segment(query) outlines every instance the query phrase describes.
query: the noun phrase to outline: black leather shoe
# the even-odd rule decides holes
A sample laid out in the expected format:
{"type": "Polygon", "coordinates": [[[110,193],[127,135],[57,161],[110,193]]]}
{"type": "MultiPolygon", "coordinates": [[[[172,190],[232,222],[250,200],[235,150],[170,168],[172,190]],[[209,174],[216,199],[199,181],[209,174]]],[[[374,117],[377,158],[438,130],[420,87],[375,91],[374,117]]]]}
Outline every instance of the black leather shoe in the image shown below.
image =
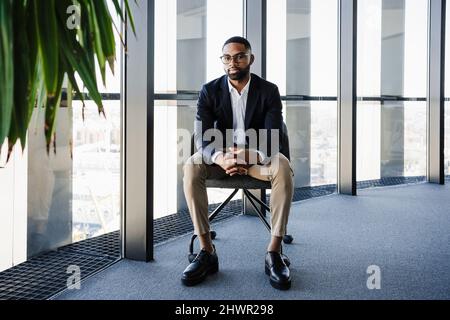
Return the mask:
{"type": "Polygon", "coordinates": [[[213,253],[211,254],[203,249],[202,249],[192,262],[190,263],[184,271],[181,279],[183,284],[187,286],[192,286],[197,284],[201,282],[210,274],[218,272],[219,266],[218,261],[218,257],[215,248],[213,253]]]}
{"type": "Polygon", "coordinates": [[[291,286],[291,282],[290,271],[288,267],[285,263],[280,253],[276,252],[267,252],[265,259],[265,272],[270,278],[270,284],[275,288],[281,290],[288,290],[291,286]]]}

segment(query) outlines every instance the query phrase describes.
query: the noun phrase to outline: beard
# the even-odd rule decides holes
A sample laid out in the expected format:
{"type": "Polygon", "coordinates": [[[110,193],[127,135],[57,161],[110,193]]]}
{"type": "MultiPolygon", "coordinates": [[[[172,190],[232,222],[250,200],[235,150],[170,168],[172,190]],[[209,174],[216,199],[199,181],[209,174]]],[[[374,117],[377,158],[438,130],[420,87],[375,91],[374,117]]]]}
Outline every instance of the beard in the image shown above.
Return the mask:
{"type": "Polygon", "coordinates": [[[233,80],[241,80],[245,78],[250,72],[250,65],[247,66],[247,67],[243,69],[236,67],[234,68],[238,70],[236,73],[230,74],[230,72],[231,71],[227,70],[227,74],[230,79],[233,80]]]}

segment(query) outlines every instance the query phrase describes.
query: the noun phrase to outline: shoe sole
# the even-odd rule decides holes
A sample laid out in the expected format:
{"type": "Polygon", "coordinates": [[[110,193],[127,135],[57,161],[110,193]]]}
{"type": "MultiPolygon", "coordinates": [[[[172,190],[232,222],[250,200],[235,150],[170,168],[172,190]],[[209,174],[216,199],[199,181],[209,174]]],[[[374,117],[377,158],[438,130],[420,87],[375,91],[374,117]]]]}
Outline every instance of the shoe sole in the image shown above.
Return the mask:
{"type": "Polygon", "coordinates": [[[269,276],[269,280],[272,287],[279,290],[287,290],[291,288],[291,280],[290,280],[287,282],[283,283],[279,283],[275,281],[270,278],[270,271],[268,267],[266,265],[265,267],[265,274],[269,276]]]}
{"type": "Polygon", "coordinates": [[[205,280],[205,278],[209,275],[216,273],[219,271],[219,265],[217,264],[212,267],[205,273],[199,277],[198,278],[194,278],[188,279],[182,278],[181,280],[184,286],[193,286],[200,283],[205,280]]]}

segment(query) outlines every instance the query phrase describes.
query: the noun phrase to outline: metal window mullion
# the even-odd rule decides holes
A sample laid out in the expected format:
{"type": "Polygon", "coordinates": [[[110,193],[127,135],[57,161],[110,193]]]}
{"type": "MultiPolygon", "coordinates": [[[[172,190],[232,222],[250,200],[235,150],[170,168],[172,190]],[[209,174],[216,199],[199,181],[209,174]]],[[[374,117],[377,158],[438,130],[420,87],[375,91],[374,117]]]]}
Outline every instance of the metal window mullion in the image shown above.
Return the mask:
{"type": "Polygon", "coordinates": [[[357,0],[339,0],[339,18],[338,47],[338,153],[338,193],[356,195],[356,53],[357,23],[357,0]]]}
{"type": "Polygon", "coordinates": [[[444,106],[444,97],[445,53],[445,12],[446,0],[429,0],[428,5],[428,64],[427,87],[427,178],[430,183],[445,184],[444,159],[444,119],[445,115],[444,106]]]}
{"type": "MultiPolygon", "coordinates": [[[[122,45],[120,48],[121,61],[120,66],[121,70],[120,81],[120,128],[120,143],[121,147],[120,158],[120,213],[121,211],[120,220],[120,244],[121,258],[125,257],[125,188],[125,164],[126,166],[125,152],[122,150],[126,150],[125,145],[126,116],[125,110],[126,100],[126,78],[127,80],[126,71],[127,69],[125,60],[124,49],[122,45]]],[[[129,16],[125,15],[125,20],[126,24],[121,24],[120,31],[124,36],[124,44],[127,45],[127,30],[126,26],[128,23],[128,17],[129,16]]],[[[122,9],[124,7],[124,2],[125,1],[121,0],[120,4],[122,9]]]]}
{"type": "Polygon", "coordinates": [[[267,0],[244,0],[244,37],[252,44],[252,51],[256,58],[251,71],[265,79],[266,76],[266,23],[267,19],[266,16],[267,0]]]}
{"type": "Polygon", "coordinates": [[[123,241],[125,258],[143,261],[153,260],[153,181],[154,93],[154,20],[155,0],[140,1],[138,6],[133,0],[130,4],[135,20],[136,38],[130,28],[127,32],[127,47],[128,51],[126,57],[125,112],[125,161],[124,212],[123,241]]]}

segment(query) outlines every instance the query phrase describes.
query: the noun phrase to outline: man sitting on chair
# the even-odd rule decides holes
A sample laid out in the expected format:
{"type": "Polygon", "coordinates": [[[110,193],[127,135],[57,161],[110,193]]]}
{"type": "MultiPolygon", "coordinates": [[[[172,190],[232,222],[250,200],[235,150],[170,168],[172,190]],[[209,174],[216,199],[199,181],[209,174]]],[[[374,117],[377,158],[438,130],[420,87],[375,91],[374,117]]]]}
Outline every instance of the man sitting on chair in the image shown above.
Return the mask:
{"type": "Polygon", "coordinates": [[[271,195],[270,199],[271,217],[271,238],[265,258],[265,270],[269,276],[271,285],[278,289],[289,289],[291,284],[290,270],[281,257],[281,243],[286,230],[293,194],[293,178],[294,174],[289,161],[280,151],[281,141],[271,141],[271,131],[282,131],[282,104],[277,86],[251,73],[250,68],[255,58],[251,51],[250,43],[243,37],[232,37],[224,43],[221,58],[226,75],[204,85],[199,95],[196,119],[196,130],[201,125],[201,132],[196,132],[197,140],[196,145],[200,147],[198,152],[189,158],[184,165],[184,191],[195,232],[199,239],[201,250],[194,260],[187,266],[182,275],[182,283],[189,286],[203,281],[207,275],[218,271],[218,257],[210,236],[210,227],[208,217],[208,203],[206,185],[206,179],[220,179],[236,175],[246,175],[260,180],[271,181],[271,195]],[[224,148],[211,148],[212,142],[205,139],[205,130],[219,130],[225,138],[227,129],[233,132],[233,147],[224,148]],[[249,128],[256,130],[258,149],[248,147],[246,132],[249,128]],[[271,143],[278,146],[272,155],[271,143]],[[268,133],[263,136],[258,133],[264,130],[268,133]],[[263,144],[267,146],[266,151],[261,147],[263,144]],[[257,161],[250,162],[250,158],[257,161]]]}

